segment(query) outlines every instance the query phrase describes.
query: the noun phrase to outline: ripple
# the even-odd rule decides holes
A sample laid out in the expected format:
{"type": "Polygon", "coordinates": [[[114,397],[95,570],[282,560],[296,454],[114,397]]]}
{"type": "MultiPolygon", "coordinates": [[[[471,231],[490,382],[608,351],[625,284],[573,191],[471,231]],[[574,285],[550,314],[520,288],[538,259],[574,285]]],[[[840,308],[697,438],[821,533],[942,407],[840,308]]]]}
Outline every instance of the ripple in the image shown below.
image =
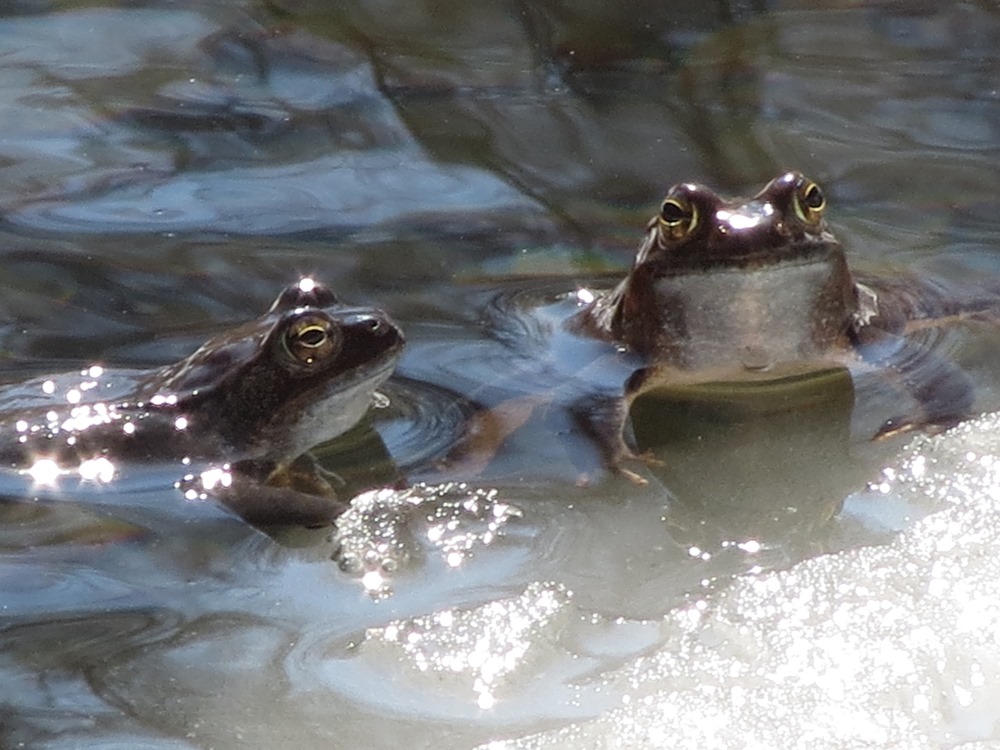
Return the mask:
{"type": "Polygon", "coordinates": [[[347,648],[343,641],[331,643],[318,634],[294,648],[286,663],[289,677],[298,688],[312,692],[334,690],[372,711],[411,714],[426,718],[472,719],[490,724],[521,725],[546,719],[586,715],[592,711],[573,706],[571,678],[590,667],[588,659],[563,660],[554,665],[552,643],[575,617],[567,590],[558,584],[534,583],[512,598],[499,599],[477,607],[447,609],[369,629],[347,648]],[[389,669],[394,675],[390,682],[382,677],[389,669]],[[563,700],[551,699],[561,693],[563,700]]]}
{"type": "Polygon", "coordinates": [[[438,165],[413,152],[392,150],[380,152],[346,153],[304,162],[160,176],[137,174],[131,185],[126,174],[109,189],[103,179],[91,189],[61,198],[27,201],[5,213],[7,221],[24,227],[61,232],[176,232],[209,231],[239,235],[288,234],[323,229],[353,230],[405,220],[409,217],[463,211],[471,214],[513,210],[532,211],[534,203],[485,171],[459,166],[438,165]]]}
{"type": "Polygon", "coordinates": [[[179,614],[165,609],[144,609],[112,612],[81,612],[66,616],[53,618],[46,622],[29,622],[11,625],[2,629],[4,650],[28,659],[45,668],[90,666],[106,662],[128,650],[156,640],[175,630],[180,622],[179,614]]]}
{"type": "Polygon", "coordinates": [[[44,546],[73,545],[100,545],[139,539],[149,532],[145,529],[117,518],[103,516],[73,503],[51,503],[0,501],[0,550],[7,552],[22,549],[30,549],[44,546]]]}
{"type": "Polygon", "coordinates": [[[376,426],[398,466],[405,470],[412,470],[444,456],[464,435],[470,418],[476,411],[475,404],[444,387],[396,376],[382,388],[389,401],[387,408],[378,411],[376,426]]]}

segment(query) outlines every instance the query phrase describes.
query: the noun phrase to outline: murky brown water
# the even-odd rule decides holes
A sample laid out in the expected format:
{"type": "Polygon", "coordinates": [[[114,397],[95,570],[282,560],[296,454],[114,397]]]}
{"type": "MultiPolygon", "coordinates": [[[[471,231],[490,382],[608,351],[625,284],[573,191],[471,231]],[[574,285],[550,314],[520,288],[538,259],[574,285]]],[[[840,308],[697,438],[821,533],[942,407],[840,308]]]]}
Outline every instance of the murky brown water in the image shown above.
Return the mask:
{"type": "MultiPolygon", "coordinates": [[[[65,486],[43,498],[20,476],[0,476],[0,748],[470,747],[548,730],[541,747],[683,746],[688,730],[622,734],[610,710],[676,711],[670,696],[713,679],[734,726],[747,719],[734,706],[760,705],[751,688],[705,666],[740,640],[705,628],[702,652],[676,633],[686,608],[715,607],[755,576],[882,549],[902,571],[925,548],[894,535],[947,504],[941,488],[863,492],[904,448],[852,440],[849,408],[836,397],[804,418],[729,421],[684,411],[646,488],[601,476],[594,447],[579,435],[565,409],[569,391],[535,412],[481,473],[439,463],[462,431],[467,399],[487,403],[554,387],[590,356],[571,344],[529,346],[541,318],[518,314],[512,300],[540,299],[625,268],[648,215],[670,183],[691,179],[740,194],[793,167],[824,184],[834,227],[860,269],[922,273],[956,284],[1000,273],[997,209],[1000,167],[1000,11],[991,3],[638,3],[341,3],[277,0],[269,3],[9,3],[0,16],[0,352],[4,380],[78,368],[93,361],[134,368],[175,361],[215,332],[259,314],[283,285],[307,273],[329,282],[346,301],[382,306],[406,329],[408,341],[392,408],[374,418],[389,451],[413,481],[470,480],[471,486],[362,498],[343,521],[338,538],[269,539],[209,504],[185,503],[173,486],[177,471],[127,466],[114,486],[65,486]],[[681,654],[657,675],[659,694],[623,672],[652,652],[681,654]]],[[[992,680],[1000,647],[980,641],[949,651],[937,673],[901,668],[924,699],[894,688],[867,699],[865,673],[846,681],[859,699],[841,703],[835,690],[790,708],[788,747],[804,747],[818,705],[840,717],[894,700],[909,709],[936,705],[955,683],[968,686],[973,713],[962,694],[908,734],[825,735],[829,747],[942,747],[973,739],[1000,743],[992,680]]],[[[996,335],[972,325],[953,341],[952,353],[973,373],[983,407],[997,404],[996,335]]],[[[948,580],[992,608],[979,560],[948,580]]],[[[777,746],[745,725],[745,747],[777,746]]],[[[864,604],[879,607],[891,593],[874,586],[864,604]]],[[[975,451],[1000,450],[985,428],[975,451]]],[[[855,569],[830,572],[861,587],[855,569]]],[[[715,734],[703,747],[735,747],[715,734]]],[[[805,651],[820,636],[797,632],[805,651]]],[[[955,437],[946,460],[966,453],[955,437]]],[[[337,445],[319,452],[336,465],[337,445]]]]}

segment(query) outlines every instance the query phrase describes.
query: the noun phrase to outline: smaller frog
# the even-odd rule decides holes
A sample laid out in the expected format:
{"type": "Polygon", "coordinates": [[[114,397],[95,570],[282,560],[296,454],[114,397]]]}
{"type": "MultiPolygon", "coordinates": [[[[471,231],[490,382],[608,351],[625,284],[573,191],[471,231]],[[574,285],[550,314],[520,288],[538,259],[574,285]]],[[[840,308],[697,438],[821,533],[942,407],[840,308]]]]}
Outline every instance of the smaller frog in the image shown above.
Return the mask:
{"type": "Polygon", "coordinates": [[[344,507],[331,499],[332,490],[321,476],[306,477],[314,467],[302,456],[309,448],[339,436],[358,423],[371,406],[376,389],[391,376],[405,341],[399,328],[380,309],[346,306],[324,285],[306,277],[285,289],[262,317],[213,338],[178,363],[150,371],[88,367],[81,372],[41,377],[0,389],[0,465],[25,471],[43,481],[71,471],[87,478],[107,479],[113,476],[118,462],[223,461],[230,469],[219,489],[219,498],[255,523],[317,523],[329,520],[344,507]],[[315,496],[299,491],[303,487],[320,494],[315,496]]]}
{"type": "Polygon", "coordinates": [[[579,335],[605,340],[641,358],[642,364],[625,383],[623,396],[581,406],[581,423],[597,438],[609,466],[621,470],[621,462],[632,455],[621,435],[631,407],[641,395],[699,384],[774,381],[844,367],[859,375],[876,374],[911,396],[917,407],[888,416],[874,434],[878,439],[919,427],[946,428],[969,416],[973,402],[972,386],[962,370],[935,350],[926,332],[963,319],[994,316],[999,298],[985,292],[958,300],[940,286],[910,278],[882,278],[852,274],[842,247],[826,224],[827,201],[819,185],[798,172],[789,172],[773,180],[751,199],[725,200],[704,186],[685,182],[672,187],[651,221],[628,275],[612,290],[599,294],[566,324],[579,335]]]}

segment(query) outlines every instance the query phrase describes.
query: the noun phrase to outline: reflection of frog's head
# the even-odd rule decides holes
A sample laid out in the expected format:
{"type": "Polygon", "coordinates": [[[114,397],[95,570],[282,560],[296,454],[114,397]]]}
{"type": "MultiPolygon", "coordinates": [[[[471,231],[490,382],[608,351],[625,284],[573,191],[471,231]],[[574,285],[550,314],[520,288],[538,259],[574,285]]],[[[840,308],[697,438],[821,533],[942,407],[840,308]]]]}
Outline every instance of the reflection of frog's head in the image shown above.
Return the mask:
{"type": "Polygon", "coordinates": [[[235,454],[265,457],[278,461],[293,458],[313,446],[341,434],[356,424],[371,405],[374,391],[390,376],[405,343],[401,331],[384,312],[373,308],[343,306],[329,288],[308,278],[286,288],[262,318],[211,339],[187,358],[163,372],[152,385],[158,393],[172,393],[193,421],[212,420],[235,454]]]}
{"type": "Polygon", "coordinates": [[[635,267],[647,267],[657,276],[710,270],[714,268],[754,268],[827,254],[840,246],[827,228],[824,218],[825,198],[819,186],[798,172],[790,172],[773,180],[752,199],[725,201],[707,187],[690,183],[682,183],[671,188],[661,205],[659,213],[648,223],[646,240],[636,259],[635,267]]]}

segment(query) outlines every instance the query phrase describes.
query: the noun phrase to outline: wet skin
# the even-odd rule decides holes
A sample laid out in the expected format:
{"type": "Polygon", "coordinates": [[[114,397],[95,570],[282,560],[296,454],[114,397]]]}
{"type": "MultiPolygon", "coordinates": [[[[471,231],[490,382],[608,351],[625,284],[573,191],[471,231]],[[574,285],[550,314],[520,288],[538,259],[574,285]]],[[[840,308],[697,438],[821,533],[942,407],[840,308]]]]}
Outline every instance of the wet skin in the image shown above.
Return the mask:
{"type": "Polygon", "coordinates": [[[80,372],[38,378],[0,389],[0,465],[43,476],[56,467],[85,475],[107,476],[119,462],[208,461],[232,464],[226,486],[219,486],[222,500],[252,521],[262,523],[319,523],[338,512],[329,486],[302,456],[310,448],[345,433],[367,413],[377,388],[389,377],[401,353],[404,338],[395,324],[378,309],[344,306],[326,286],[305,279],[286,288],[262,317],[209,340],[191,355],[175,364],[153,371],[119,370],[91,367],[80,372]]]}
{"type": "Polygon", "coordinates": [[[886,418],[874,436],[880,438],[921,427],[945,428],[968,416],[974,400],[971,385],[962,371],[926,343],[925,331],[964,319],[995,318],[998,296],[986,292],[959,301],[934,285],[909,278],[884,279],[853,274],[825,219],[826,200],[819,186],[798,172],[790,172],[775,179],[751,199],[725,200],[704,186],[687,183],[674,186],[651,221],[628,276],[610,291],[599,295],[567,324],[577,334],[603,339],[638,355],[645,364],[629,378],[622,397],[581,408],[581,423],[602,445],[608,465],[617,468],[630,454],[621,433],[633,402],[644,393],[702,383],[774,381],[837,367],[847,367],[856,373],[876,373],[915,401],[917,407],[886,418]]]}

